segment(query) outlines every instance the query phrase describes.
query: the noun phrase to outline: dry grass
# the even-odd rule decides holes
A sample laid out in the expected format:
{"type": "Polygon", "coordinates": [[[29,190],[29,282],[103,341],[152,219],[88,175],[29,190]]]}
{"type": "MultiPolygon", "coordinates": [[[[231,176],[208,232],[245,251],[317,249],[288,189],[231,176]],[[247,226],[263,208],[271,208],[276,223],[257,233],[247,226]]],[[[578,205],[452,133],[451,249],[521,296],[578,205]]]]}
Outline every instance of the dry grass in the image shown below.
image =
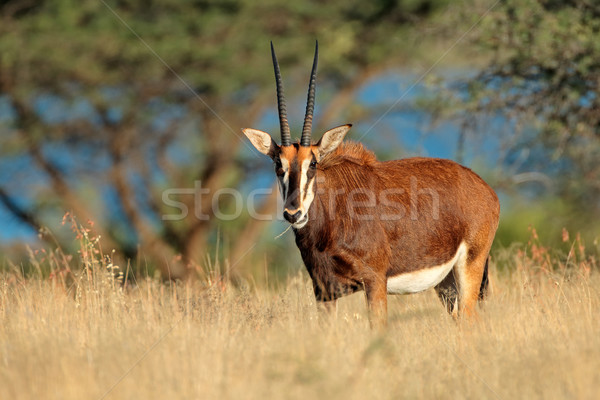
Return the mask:
{"type": "Polygon", "coordinates": [[[464,398],[597,398],[600,388],[600,278],[593,259],[566,259],[551,270],[537,266],[530,247],[524,251],[509,250],[503,255],[513,267],[510,273],[492,268],[493,289],[477,322],[456,324],[448,317],[432,291],[412,296],[390,297],[390,327],[384,334],[370,331],[366,320],[364,298],[360,293],[341,300],[336,318],[318,318],[310,284],[304,274],[292,278],[278,290],[237,290],[215,279],[171,286],[149,279],[124,288],[113,279],[114,267],[80,229],[80,260],[67,260],[58,252],[35,258],[39,272],[26,277],[17,270],[0,275],[0,398],[5,399],[153,399],[200,398],[204,399],[325,398],[329,399],[464,398]],[[51,270],[50,277],[44,276],[43,269],[51,270]]]}

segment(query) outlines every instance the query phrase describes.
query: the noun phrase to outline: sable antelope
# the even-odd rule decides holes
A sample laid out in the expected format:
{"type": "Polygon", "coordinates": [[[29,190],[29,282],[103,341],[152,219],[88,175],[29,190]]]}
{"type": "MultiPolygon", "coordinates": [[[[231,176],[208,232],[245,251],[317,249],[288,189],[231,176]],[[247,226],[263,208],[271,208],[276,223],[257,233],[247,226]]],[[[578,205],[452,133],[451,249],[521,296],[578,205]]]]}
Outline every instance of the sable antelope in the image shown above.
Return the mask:
{"type": "Polygon", "coordinates": [[[242,130],[256,149],[272,159],[284,203],[283,217],[293,226],[296,242],[313,284],[316,300],[333,306],[338,297],[360,290],[365,289],[371,325],[384,325],[387,320],[387,294],[403,294],[420,292],[433,287],[451,315],[472,314],[479,299],[483,299],[487,286],[488,256],[499,220],[499,203],[495,192],[476,174],[469,169],[449,160],[431,158],[413,158],[381,162],[358,142],[342,142],[351,125],[343,125],[326,131],[317,143],[311,141],[318,49],[317,43],[311,72],[305,117],[300,142],[291,141],[280,70],[272,42],[271,50],[275,74],[282,145],[277,144],[268,133],[253,129],[242,130]]]}

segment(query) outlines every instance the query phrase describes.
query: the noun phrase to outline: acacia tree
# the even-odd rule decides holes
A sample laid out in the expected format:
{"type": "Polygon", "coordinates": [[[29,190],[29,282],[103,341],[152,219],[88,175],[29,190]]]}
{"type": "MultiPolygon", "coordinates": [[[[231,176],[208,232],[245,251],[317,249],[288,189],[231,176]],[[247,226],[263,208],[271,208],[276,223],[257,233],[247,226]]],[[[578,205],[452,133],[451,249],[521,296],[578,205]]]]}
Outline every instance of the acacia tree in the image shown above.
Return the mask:
{"type": "MultiPolygon", "coordinates": [[[[63,212],[70,211],[82,221],[94,220],[105,245],[135,259],[141,251],[160,267],[165,277],[177,278],[185,276],[188,265],[200,262],[217,227],[209,196],[221,187],[236,187],[253,175],[258,167],[239,150],[244,147],[239,128],[253,126],[274,103],[268,41],[274,40],[285,73],[290,97],[305,90],[306,61],[317,37],[322,45],[320,77],[338,92],[322,112],[321,123],[329,125],[351,96],[369,77],[406,57],[406,31],[436,11],[446,1],[426,0],[406,2],[382,1],[301,2],[234,0],[192,3],[169,0],[152,2],[126,1],[38,1],[12,0],[0,2],[0,160],[0,204],[22,223],[37,231],[42,225],[54,226],[63,212]],[[177,222],[161,218],[168,210],[161,200],[164,188],[191,188],[197,180],[209,194],[198,193],[200,208],[177,222]],[[196,218],[195,214],[207,215],[208,219],[196,218]]],[[[241,245],[253,240],[262,228],[261,221],[247,221],[239,231],[241,245]]],[[[173,198],[194,210],[194,197],[181,195],[173,198]]],[[[273,209],[274,195],[265,199],[261,212],[273,209]]]]}
{"type": "Polygon", "coordinates": [[[522,169],[547,171],[555,194],[572,204],[582,223],[590,222],[590,215],[600,215],[600,110],[600,3],[586,0],[507,0],[499,3],[482,22],[482,26],[471,38],[472,49],[491,56],[486,65],[473,77],[455,86],[452,109],[464,118],[482,114],[501,115],[514,122],[514,131],[507,139],[508,151],[505,159],[519,159],[522,150],[527,148],[529,156],[520,161],[522,169]]]}

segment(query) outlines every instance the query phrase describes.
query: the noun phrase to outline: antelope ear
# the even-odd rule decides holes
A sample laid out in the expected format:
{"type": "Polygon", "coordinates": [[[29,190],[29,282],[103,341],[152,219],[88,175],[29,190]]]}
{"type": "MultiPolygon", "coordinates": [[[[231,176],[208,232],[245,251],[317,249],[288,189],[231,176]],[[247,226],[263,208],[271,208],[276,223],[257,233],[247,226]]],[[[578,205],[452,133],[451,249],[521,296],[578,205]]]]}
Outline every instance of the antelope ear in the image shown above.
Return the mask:
{"type": "Polygon", "coordinates": [[[279,147],[268,133],[259,130],[248,128],[242,130],[256,149],[263,154],[268,156],[272,158],[275,156],[277,148],[279,147]]]}
{"type": "Polygon", "coordinates": [[[343,140],[345,136],[351,128],[352,124],[348,124],[339,126],[326,131],[316,145],[318,148],[319,158],[323,157],[337,148],[343,140]]]}

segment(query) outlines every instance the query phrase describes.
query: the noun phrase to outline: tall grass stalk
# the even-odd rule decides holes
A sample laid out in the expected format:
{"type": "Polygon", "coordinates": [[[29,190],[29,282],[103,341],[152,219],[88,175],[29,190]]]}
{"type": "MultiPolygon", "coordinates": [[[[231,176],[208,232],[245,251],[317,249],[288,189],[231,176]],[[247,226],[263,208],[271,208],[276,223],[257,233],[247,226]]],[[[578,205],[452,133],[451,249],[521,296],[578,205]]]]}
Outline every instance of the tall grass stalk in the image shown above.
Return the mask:
{"type": "Polygon", "coordinates": [[[79,245],[78,254],[68,255],[58,251],[31,251],[30,274],[17,267],[0,274],[0,399],[133,399],[241,399],[283,398],[288,399],[509,398],[596,398],[600,390],[600,278],[595,258],[586,254],[575,241],[574,254],[558,256],[534,241],[523,247],[495,253],[491,265],[492,290],[476,321],[454,323],[432,292],[389,298],[390,326],[385,332],[372,332],[368,327],[363,294],[359,293],[340,300],[337,315],[325,318],[317,313],[310,281],[304,273],[292,276],[277,291],[255,287],[232,287],[214,266],[202,279],[166,284],[148,276],[133,279],[102,250],[88,227],[72,223],[79,245]]]}

